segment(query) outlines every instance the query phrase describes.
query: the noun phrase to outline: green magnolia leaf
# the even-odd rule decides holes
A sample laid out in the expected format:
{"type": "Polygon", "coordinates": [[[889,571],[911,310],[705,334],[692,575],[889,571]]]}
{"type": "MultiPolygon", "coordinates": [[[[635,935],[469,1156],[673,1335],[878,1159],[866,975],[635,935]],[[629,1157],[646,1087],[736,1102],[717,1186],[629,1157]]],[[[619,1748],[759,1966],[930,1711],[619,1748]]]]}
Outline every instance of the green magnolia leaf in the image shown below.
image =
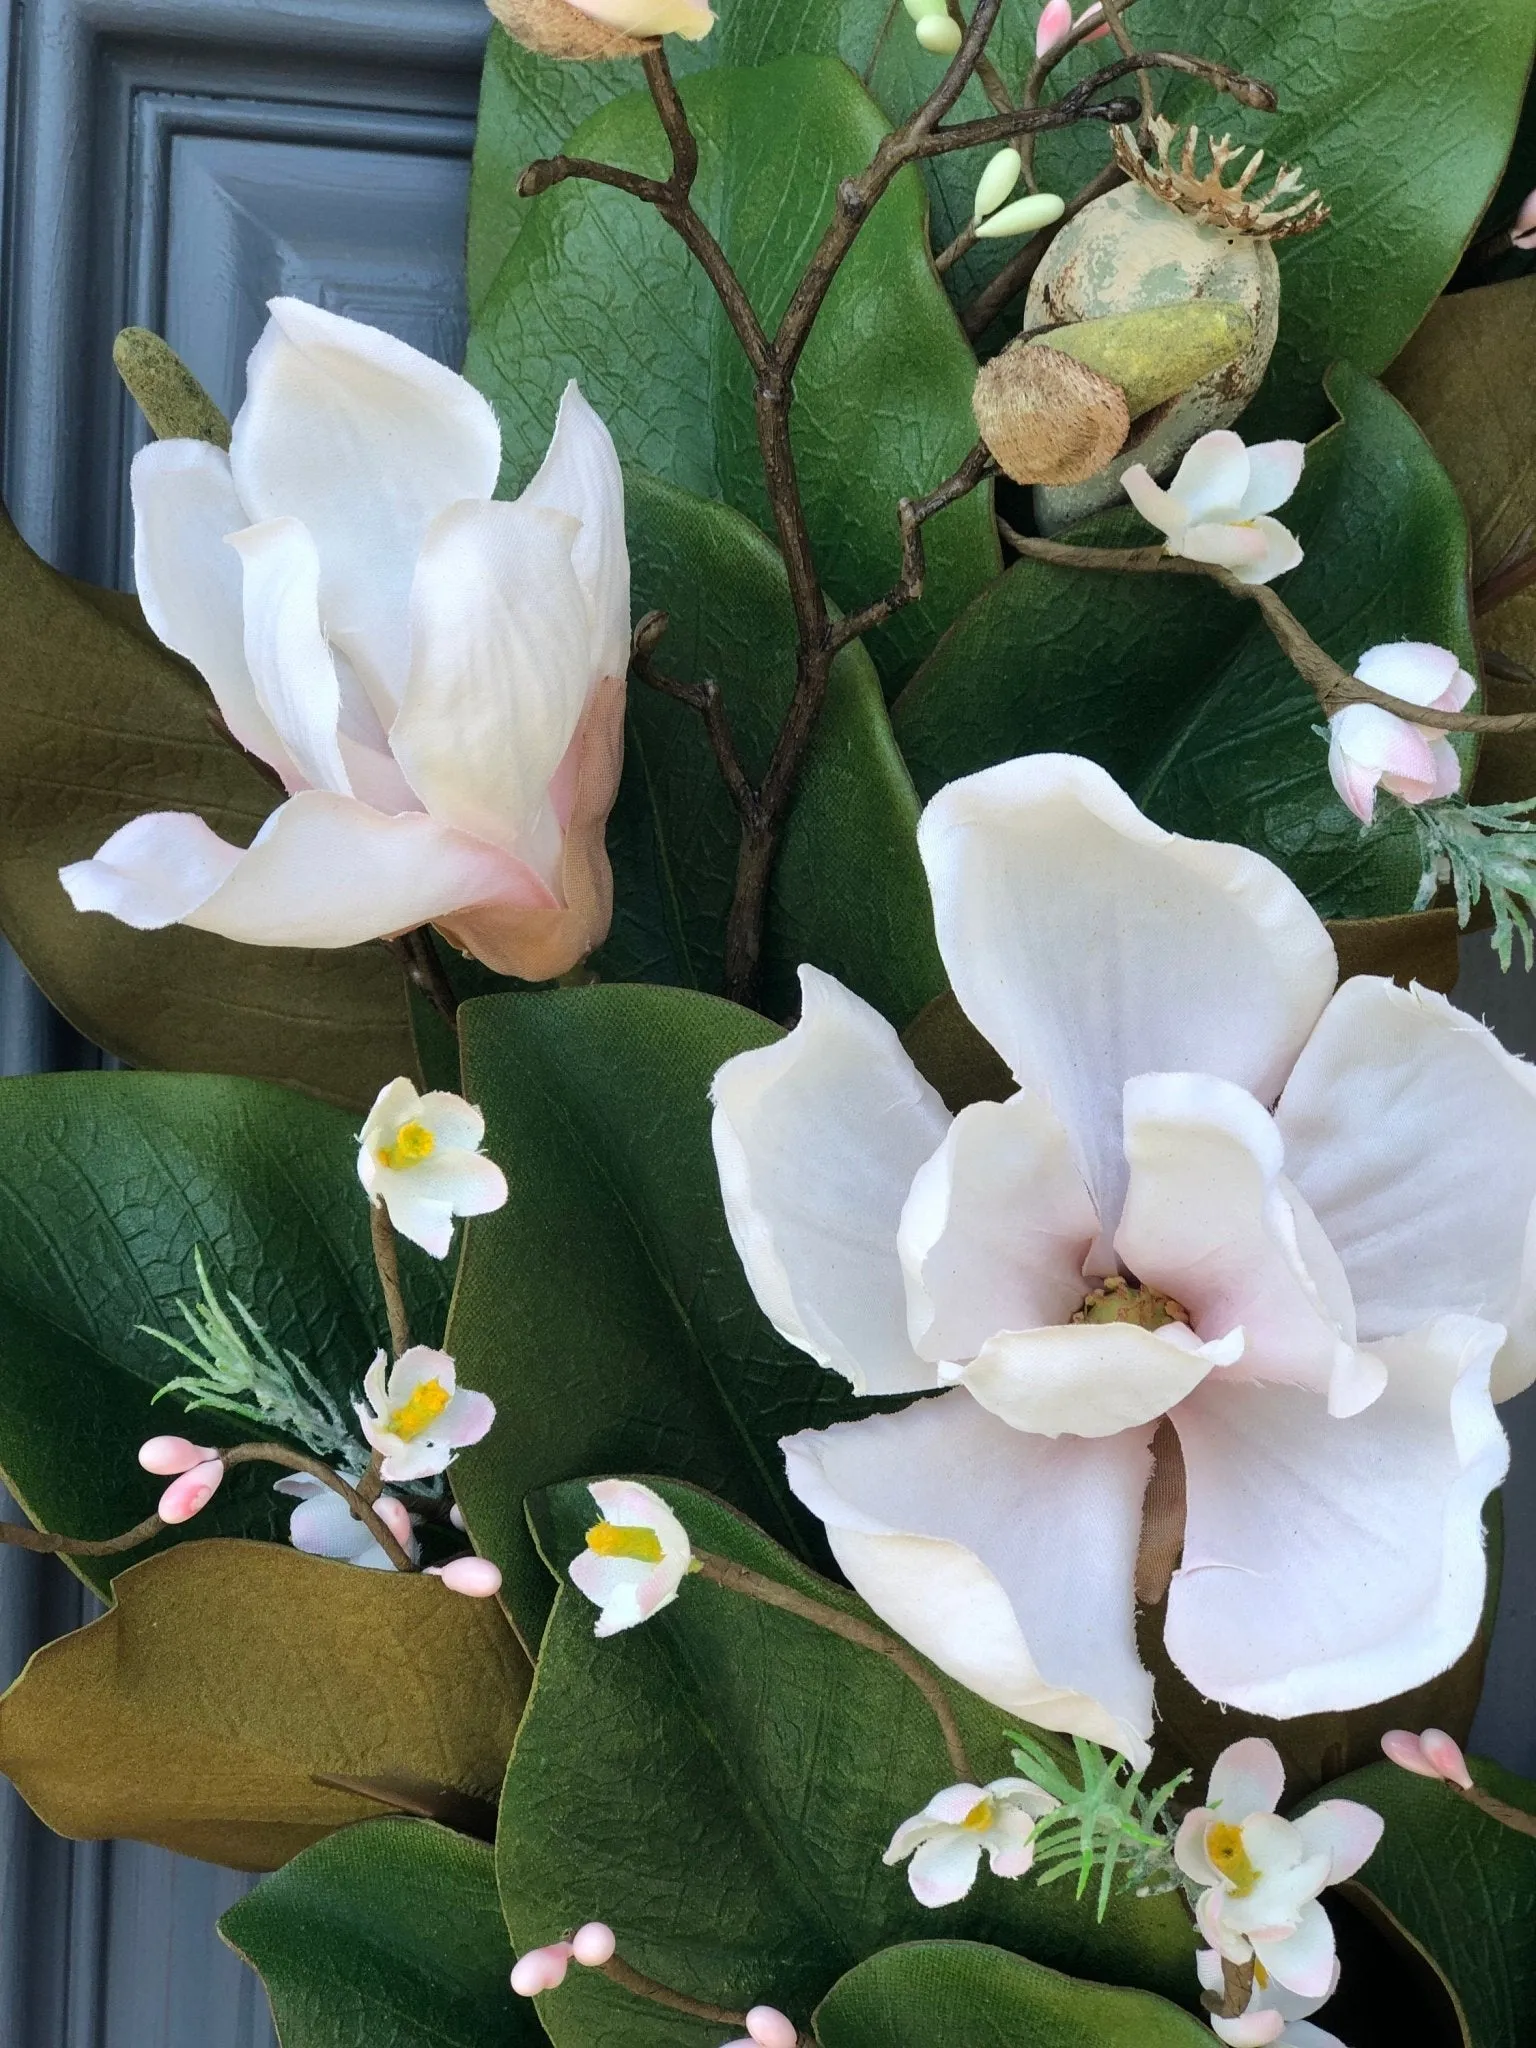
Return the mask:
{"type": "Polygon", "coordinates": [[[1075,1979],[997,1947],[967,1941],[933,1940],[893,1947],[860,1963],[835,1985],[815,2013],[816,2038],[821,2048],[1020,2048],[1087,2048],[1209,2048],[1211,2034],[1188,2014],[1154,1995],[1075,1979]]]}
{"type": "MultiPolygon", "coordinates": [[[[1440,1781],[1421,1778],[1383,1761],[1327,1785],[1320,1796],[1351,1798],[1375,1809],[1387,1822],[1384,1837],[1364,1870],[1362,1883],[1429,1953],[1456,1992],[1466,2013],[1473,2048],[1524,2048],[1536,2035],[1536,1839],[1479,1811],[1440,1781]]],[[[1523,1813],[1536,1814],[1536,1787],[1486,1760],[1470,1759],[1470,1770],[1479,1788],[1523,1813]]]]}
{"type": "MultiPolygon", "coordinates": [[[[116,1536],[151,1513],[164,1484],[138,1469],[136,1449],[150,1434],[186,1433],[199,1442],[230,1444],[273,1433],[212,1412],[189,1417],[174,1396],[152,1405],[154,1391],[186,1369],[184,1361],[138,1326],[185,1334],[177,1303],[196,1299],[198,1248],[221,1299],[233,1293],[251,1309],[277,1348],[294,1352],[323,1379],[345,1414],[386,1327],[371,1251],[366,1202],[356,1182],[355,1118],[269,1084],[212,1077],[108,1073],[35,1076],[0,1082],[0,1476],[35,1519],[57,1533],[94,1540],[116,1536]]],[[[273,1468],[237,1468],[187,1534],[245,1534],[285,1539],[289,1503],[272,1493],[273,1468]]],[[[446,1311],[446,1276],[441,1266],[404,1246],[402,1267],[416,1331],[435,1339],[446,1311]]],[[[123,1559],[80,1559],[74,1568],[101,1593],[123,1559]]]]}
{"type": "Polygon", "coordinates": [[[284,2048],[533,2048],[547,2039],[529,2002],[510,1993],[508,1978],[514,1958],[501,1914],[491,1849],[427,1822],[390,1820],[352,1826],[306,1851],[225,1913],[218,1925],[226,1941],[261,1975],[284,2048]]]}
{"type": "MultiPolygon", "coordinates": [[[[892,1943],[930,1932],[1001,1942],[1057,1967],[1194,2001],[1193,1933],[1176,1898],[1114,1898],[1102,1926],[1065,1883],[1044,1887],[982,1875],[965,1902],[934,1912],[915,1903],[902,1870],[880,1861],[893,1830],[955,1775],[925,1699],[887,1660],[808,1622],[691,1576],[675,1601],[644,1626],[601,1642],[593,1636],[594,1608],[569,1586],[560,1592],[542,1646],[538,1678],[507,1778],[497,1842],[498,1874],[514,1942],[522,1951],[594,1916],[610,1921],[631,1967],[687,1995],[738,2012],[764,1999],[805,2025],[814,2006],[852,1965],[892,1943]]],[[[576,1972],[540,2006],[556,2048],[718,2048],[723,2031],[643,2003],[592,1972],[576,1972]]],[[[809,1573],[720,1503],[682,1486],[660,1485],[699,1550],[726,1555],[816,1600],[867,1617],[854,1597],[809,1573]]],[[[556,1568],[579,1552],[595,1511],[585,1485],[566,1484],[533,1506],[542,1550],[556,1568]]],[[[949,1689],[979,1781],[1012,1773],[1006,1717],[957,1687],[949,1689]]]]}
{"type": "MultiPolygon", "coordinates": [[[[917,801],[891,732],[875,671],[861,645],[840,655],[775,866],[764,944],[763,1007],[777,1015],[798,1007],[795,971],[804,960],[823,967],[899,1023],[914,1014],[946,984],[933,935],[927,886],[916,850],[917,801]]],[[[604,978],[671,982],[716,993],[722,986],[724,933],[735,877],[740,828],[698,712],[634,680],[631,684],[625,779],[608,838],[616,876],[614,933],[594,963],[604,978]]],[[[782,561],[760,532],[739,514],[632,471],[626,482],[637,611],[664,610],[672,621],[655,661],[668,676],[718,682],[740,756],[755,781],[764,772],[795,682],[795,629],[782,561]]]]}
{"type": "MultiPolygon", "coordinates": [[[[1159,83],[1160,102],[1170,118],[1265,148],[1267,166],[1298,162],[1332,209],[1332,220],[1316,232],[1276,244],[1282,280],[1281,331],[1267,384],[1241,424],[1245,439],[1314,432],[1325,422],[1316,387],[1327,366],[1339,356],[1376,375],[1392,361],[1447,282],[1500,177],[1514,136],[1536,36],[1536,20],[1526,0],[1404,0],[1391,13],[1391,62],[1382,62],[1382,14],[1374,0],[1221,0],[1148,0],[1127,22],[1143,44],[1215,57],[1275,85],[1281,112],[1270,118],[1245,111],[1190,80],[1159,83]]],[[[1070,194],[1105,161],[1103,137],[1081,128],[1041,138],[1041,182],[1070,194]]],[[[1058,75],[1070,81],[1104,60],[1102,42],[1077,55],[1058,75]]]]}
{"type": "Polygon", "coordinates": [[[527,1663],[495,1602],[462,1598],[428,1575],[368,1570],[269,1544],[216,1540],[188,1543],[123,1572],[115,1582],[116,1605],[100,1619],[36,1652],[0,1705],[0,1768],[49,1827],[73,1839],[135,1838],[236,1868],[270,1869],[340,1826],[378,1814],[376,1803],[315,1781],[316,1775],[395,1780],[483,1799],[495,1796],[530,1681],[527,1663]]]}
{"type": "Polygon", "coordinates": [[[72,583],[35,556],[0,509],[0,867],[0,925],[45,993],[86,1036],[137,1067],[210,1070],[279,1081],[354,1108],[365,1107],[386,1081],[415,1067],[399,971],[382,946],[325,951],[242,946],[186,927],[140,933],[104,914],[75,912],[57,879],[59,866],[86,857],[131,817],[156,810],[196,810],[220,834],[245,845],[280,798],[253,761],[213,732],[210,695],[196,673],[154,641],[133,598],[72,583]]]}
{"type": "MultiPolygon", "coordinates": [[[[1023,559],[966,611],[894,706],[892,723],[921,795],[993,762],[1036,750],[1085,753],[1113,773],[1157,822],[1193,836],[1248,844],[1283,866],[1325,917],[1367,918],[1409,911],[1421,872],[1416,836],[1402,808],[1382,803],[1378,823],[1365,834],[1331,789],[1317,701],[1268,634],[1255,608],[1200,579],[1065,570],[1023,559]]],[[[1406,637],[1446,645],[1476,668],[1466,604],[1466,523],[1453,487],[1407,414],[1371,380],[1341,364],[1327,383],[1341,422],[1310,445],[1304,481],[1282,515],[1304,543],[1307,559],[1278,588],[1308,631],[1348,669],[1370,645],[1406,637]]],[[[1146,527],[1127,511],[1102,515],[1070,536],[1095,545],[1127,545],[1146,540],[1146,527]]]]}
{"type": "Polygon", "coordinates": [[[819,1525],[791,1498],[776,1441],[790,1431],[849,1418],[862,1409],[841,1380],[780,1340],[756,1306],[726,1229],[709,1135],[711,1078],[727,1057],[777,1038],[776,1027],[742,1008],[680,990],[604,987],[477,1001],[461,1012],[466,1089],[487,1115],[487,1149],[508,1174],[508,1205],[469,1226],[447,1341],[466,1383],[489,1392],[498,1404],[498,1426],[454,1465],[454,1488],[479,1545],[505,1572],[504,1595],[527,1640],[535,1642],[550,1600],[550,1584],[525,1531],[524,1499],[549,1483],[605,1470],[662,1469],[720,1492],[804,1557],[822,1559],[819,1525]]]}
{"type": "MultiPolygon", "coordinates": [[[[771,532],[752,406],[752,372],[705,276],[655,211],[609,188],[573,180],[538,198],[473,323],[466,372],[498,408],[506,449],[505,485],[518,487],[542,458],[563,384],[574,375],[609,425],[625,460],[705,498],[721,498],[771,532]]],[[[831,291],[796,375],[795,444],[807,518],[830,599],[850,610],[888,589],[900,571],[897,501],[930,488],[955,469],[976,440],[969,402],[976,366],[928,259],[923,185],[904,172],[874,211],[831,291]]],[[[727,251],[761,319],[775,325],[832,210],[839,181],[866,166],[887,125],[846,67],[829,57],[789,57],[757,70],[710,72],[683,85],[702,155],[694,202],[727,251]]],[[[928,578],[923,599],[869,638],[877,664],[890,679],[906,673],[960,608],[996,573],[999,560],[987,489],[976,491],[926,526],[928,578]]],[[[669,157],[649,96],[635,94],[602,108],[569,138],[572,151],[660,174],[669,157]]]]}

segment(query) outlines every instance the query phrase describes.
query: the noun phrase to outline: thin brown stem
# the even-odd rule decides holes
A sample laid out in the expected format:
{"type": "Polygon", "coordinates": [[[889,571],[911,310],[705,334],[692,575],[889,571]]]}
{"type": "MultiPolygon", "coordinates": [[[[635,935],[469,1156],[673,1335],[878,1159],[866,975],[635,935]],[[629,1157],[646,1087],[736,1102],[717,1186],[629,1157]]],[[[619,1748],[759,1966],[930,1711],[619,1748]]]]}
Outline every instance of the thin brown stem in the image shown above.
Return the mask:
{"type": "MultiPolygon", "coordinates": [[[[1124,26],[1122,15],[1126,0],[1099,0],[1100,9],[1118,47],[1124,55],[1134,57],[1138,55],[1135,44],[1124,26]]],[[[1156,111],[1149,72],[1141,67],[1136,74],[1138,93],[1141,105],[1143,137],[1149,133],[1149,125],[1156,111]]]]}
{"type": "Polygon", "coordinates": [[[370,1223],[373,1254],[386,1309],[393,1357],[397,1360],[411,1345],[408,1317],[400,1280],[397,1239],[387,1209],[381,1200],[370,1202],[370,1223]]]}
{"type": "MultiPolygon", "coordinates": [[[[1076,24],[1070,32],[1037,57],[1025,81],[1020,100],[1022,108],[1038,107],[1046,80],[1066,57],[1097,33],[1104,24],[1100,21],[1085,19],[1076,24]]],[[[1038,191],[1035,165],[1035,143],[1033,131],[1028,131],[1020,146],[1023,163],[1022,175],[1028,191],[1038,191]]],[[[1123,0],[1126,8],[1136,4],[1136,0],[1123,0]]]]}
{"type": "Polygon", "coordinates": [[[690,707],[701,716],[723,782],[742,821],[755,821],[759,815],[758,799],[737,753],[721,691],[713,678],[692,684],[667,675],[655,666],[652,654],[670,625],[667,613],[656,611],[645,614],[635,627],[632,642],[631,665],[636,675],[649,687],[690,707]]]}
{"type": "MultiPolygon", "coordinates": [[[[1013,101],[1001,73],[989,57],[984,54],[977,60],[974,75],[990,103],[1000,112],[1012,110],[1013,101]]],[[[968,27],[961,0],[948,0],[949,16],[964,33],[968,27]]]]}
{"type": "Polygon", "coordinates": [[[814,1624],[893,1663],[920,1693],[937,1721],[958,1783],[974,1782],[971,1764],[948,1697],[940,1683],[905,1643],[857,1617],[794,1590],[731,1559],[696,1551],[692,1560],[700,1575],[713,1583],[814,1624]]]}
{"type": "Polygon", "coordinates": [[[887,593],[857,613],[845,616],[833,627],[833,644],[838,649],[881,625],[903,607],[921,598],[926,572],[923,527],[929,519],[973,491],[994,469],[993,459],[983,444],[977,443],[956,471],[933,491],[919,499],[901,499],[898,509],[903,561],[901,580],[887,593]]]}
{"type": "Polygon", "coordinates": [[[1536,525],[1527,524],[1494,566],[1473,588],[1470,604],[1475,617],[1493,610],[1536,581],[1536,550],[1531,546],[1536,525]]]}
{"type": "Polygon", "coordinates": [[[1452,1784],[1451,1789],[1467,1803],[1508,1828],[1526,1835],[1536,1837],[1536,1817],[1497,1798],[1475,1784],[1470,1790],[1452,1784]]]}
{"type": "Polygon", "coordinates": [[[967,222],[950,243],[933,257],[935,270],[941,276],[945,274],[974,247],[978,239],[978,224],[974,219],[967,222]]]}
{"type": "Polygon", "coordinates": [[[609,1979],[626,1991],[671,2010],[723,2027],[729,2027],[744,2033],[747,2015],[692,1998],[640,1973],[615,1954],[606,1964],[600,1966],[609,1979]]]}
{"type": "Polygon", "coordinates": [[[1138,114],[1137,104],[1120,99],[1099,103],[1091,95],[1140,69],[1166,69],[1199,78],[1248,107],[1272,113],[1278,103],[1274,89],[1265,82],[1221,64],[1181,52],[1145,51],[1109,64],[1082,81],[1050,107],[1018,110],[939,129],[913,143],[911,157],[928,157],[966,148],[993,145],[1087,119],[1124,125],[1138,114]]]}
{"type": "Polygon", "coordinates": [[[438,955],[430,927],[422,926],[386,942],[400,963],[407,982],[425,997],[452,1031],[457,1034],[458,999],[438,955]]]}
{"type": "Polygon", "coordinates": [[[1081,189],[1067,205],[1060,219],[1034,234],[962,311],[961,321],[969,338],[976,341],[1015,298],[1025,291],[1057,235],[1090,204],[1129,180],[1117,164],[1111,162],[1081,189]]]}

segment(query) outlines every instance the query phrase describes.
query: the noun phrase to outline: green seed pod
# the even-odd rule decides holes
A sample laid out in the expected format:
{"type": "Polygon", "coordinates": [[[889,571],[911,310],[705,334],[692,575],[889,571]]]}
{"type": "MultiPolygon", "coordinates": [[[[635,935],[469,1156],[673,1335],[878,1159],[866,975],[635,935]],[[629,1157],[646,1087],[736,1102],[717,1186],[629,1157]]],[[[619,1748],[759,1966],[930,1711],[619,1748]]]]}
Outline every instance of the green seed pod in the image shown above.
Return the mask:
{"type": "Polygon", "coordinates": [[[1033,345],[1046,345],[1072,356],[1110,379],[1123,390],[1132,422],[1241,357],[1253,341],[1253,322],[1244,308],[1235,302],[1204,299],[1138,312],[1085,321],[1052,330],[1033,345]]]}
{"type": "Polygon", "coordinates": [[[158,439],[179,438],[202,440],[227,451],[232,436],[228,420],[164,339],[144,328],[130,327],[119,332],[113,347],[113,360],[124,383],[140,407],[158,439]]]}

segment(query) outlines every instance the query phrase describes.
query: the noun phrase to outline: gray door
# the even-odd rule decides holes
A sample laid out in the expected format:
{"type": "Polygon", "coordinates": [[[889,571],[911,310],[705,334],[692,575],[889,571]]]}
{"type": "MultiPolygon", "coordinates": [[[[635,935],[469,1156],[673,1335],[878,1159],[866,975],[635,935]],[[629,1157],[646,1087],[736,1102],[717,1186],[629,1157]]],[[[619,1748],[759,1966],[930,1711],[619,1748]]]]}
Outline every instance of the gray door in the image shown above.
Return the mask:
{"type": "MultiPolygon", "coordinates": [[[[0,257],[0,465],[6,500],[30,542],[59,566],[103,584],[131,584],[126,469],[144,432],[110,369],[111,338],[134,322],[163,331],[223,405],[233,409],[268,297],[289,292],[372,322],[457,366],[464,339],[462,252],[473,119],[488,18],[482,0],[0,0],[0,102],[9,108],[0,257]]],[[[259,1984],[216,1939],[213,1922],[248,1880],[135,1844],[69,1845],[48,1835],[0,1782],[0,2048],[269,2048],[273,2038],[259,1984]]],[[[0,1683],[9,1683],[32,1648],[89,1618],[95,1604],[56,1562],[0,1552],[0,1683]]],[[[0,950],[0,1071],[14,1073],[99,1062],[41,1000],[8,952],[0,950]]]]}

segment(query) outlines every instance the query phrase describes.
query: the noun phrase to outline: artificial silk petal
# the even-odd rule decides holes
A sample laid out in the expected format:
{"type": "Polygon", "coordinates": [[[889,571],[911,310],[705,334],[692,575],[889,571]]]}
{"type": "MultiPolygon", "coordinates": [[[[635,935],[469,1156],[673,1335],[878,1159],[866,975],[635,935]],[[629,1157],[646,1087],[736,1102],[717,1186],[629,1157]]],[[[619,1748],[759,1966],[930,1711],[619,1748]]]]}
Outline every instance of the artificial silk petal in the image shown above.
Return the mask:
{"type": "Polygon", "coordinates": [[[909,1868],[909,1883],[913,1894],[925,1907],[936,1908],[957,1902],[968,1894],[975,1882],[983,1847],[976,1836],[956,1832],[936,1836],[920,1845],[913,1854],[909,1868]]]}
{"type": "Polygon", "coordinates": [[[270,301],[271,319],[250,358],[246,400],[234,423],[230,453],[234,480],[252,522],[288,516],[302,520],[315,538],[321,561],[321,611],[329,638],[352,662],[386,726],[405,686],[411,575],[431,521],[459,499],[490,499],[500,470],[501,440],[493,409],[464,379],[393,337],[292,298],[270,301]]]}
{"type": "Polygon", "coordinates": [[[1188,1396],[1212,1370],[1215,1360],[1206,1348],[1187,1350],[1145,1329],[1124,1323],[1074,1325],[1000,1334],[990,1339],[969,1366],[942,1376],[959,1378],[978,1403],[1015,1429],[1053,1438],[1064,1434],[1100,1439],[1153,1422],[1188,1396]]]}
{"type": "Polygon", "coordinates": [[[1334,987],[1337,961],[1327,931],[1295,886],[1273,864],[1246,849],[1176,837],[1150,822],[1102,769],[1074,756],[1038,755],[1004,764],[947,786],[928,805],[919,827],[919,844],[932,891],[939,944],[955,993],[970,1019],[1006,1059],[1022,1086],[1037,1088],[1066,1126],[1103,1224],[1097,1271],[1112,1270],[1108,1243],[1117,1222],[1127,1172],[1122,1139],[1122,1093],[1127,1078],[1148,1071],[1202,1071],[1234,1082],[1272,1102],[1334,987]]]}
{"type": "Polygon", "coordinates": [[[1246,447],[1249,471],[1247,484],[1236,508],[1241,519],[1250,520],[1274,511],[1287,502],[1299,485],[1305,462],[1305,443],[1293,440],[1278,440],[1246,447]]]}
{"type": "Polygon", "coordinates": [[[570,0],[583,14],[635,39],[675,33],[689,40],[697,40],[708,34],[716,17],[700,0],[570,0]]]}
{"type": "Polygon", "coordinates": [[[104,912],[137,929],[159,929],[184,919],[214,896],[245,858],[240,849],[225,842],[197,816],[184,813],[147,813],[130,821],[104,842],[93,858],[62,867],[59,878],[76,911],[104,912]]]}
{"type": "Polygon", "coordinates": [[[229,543],[242,565],[245,649],[259,704],[309,785],[343,795],[353,794],[339,748],[340,683],[318,610],[320,565],[313,538],[299,520],[281,517],[230,535],[229,543]]]}
{"type": "Polygon", "coordinates": [[[464,502],[441,513],[427,532],[411,592],[411,662],[405,696],[389,737],[395,757],[433,817],[522,859],[558,892],[563,840],[548,788],[576,733],[594,677],[583,621],[586,601],[571,564],[576,522],[563,513],[508,504],[464,502]]]}
{"type": "Polygon", "coordinates": [[[1121,480],[1126,494],[1135,508],[1148,523],[1166,534],[1181,524],[1181,516],[1170,494],[1155,482],[1146,466],[1138,464],[1126,469],[1121,480]]]}
{"type": "Polygon", "coordinates": [[[1363,653],[1354,671],[1357,678],[1372,687],[1419,707],[1437,706],[1446,694],[1458,694],[1461,678],[1467,686],[1460,703],[1444,707],[1459,709],[1475,686],[1452,651],[1433,644],[1403,641],[1375,646],[1363,653]]]}
{"type": "Polygon", "coordinates": [[[1427,737],[1405,719],[1376,705],[1350,704],[1329,718],[1329,771],[1335,787],[1350,809],[1368,823],[1373,813],[1375,788],[1382,783],[1408,803],[1427,801],[1434,792],[1439,771],[1427,737]]]}
{"type": "Polygon", "coordinates": [[[1384,1395],[1365,1412],[1343,1420],[1330,1417],[1318,1397],[1289,1387],[1205,1384],[1174,1415],[1186,1469],[1187,1517],[1183,1563],[1170,1586],[1164,1642],[1175,1663],[1209,1699],[1279,1718],[1362,1706],[1409,1690],[1448,1668],[1473,1640],[1485,1593],[1482,1505],[1508,1469],[1508,1447],[1488,1397],[1488,1369],[1503,1335],[1498,1325],[1447,1315],[1420,1332],[1376,1346],[1390,1377],[1384,1395]]]}
{"type": "Polygon", "coordinates": [[[274,768],[291,791],[304,783],[258,700],[245,657],[241,563],[226,545],[226,537],[250,525],[249,517],[235,489],[227,453],[199,440],[170,439],[149,444],[134,459],[131,472],[135,583],[147,624],[164,644],[193,663],[207,683],[223,720],[238,743],[274,768]]]}
{"type": "Polygon", "coordinates": [[[1275,1812],[1283,1795],[1285,1779],[1284,1764],[1274,1743],[1260,1736],[1240,1739],[1221,1752],[1212,1768],[1205,1802],[1215,1818],[1240,1823],[1255,1814],[1275,1812]]]}
{"type": "Polygon", "coordinates": [[[801,1021],[783,1040],[727,1061],[714,1078],[714,1147],[730,1234],[759,1303],[784,1338],[845,1377],[858,1393],[891,1393],[933,1387],[936,1372],[911,1346],[896,1235],[912,1178],[943,1137],[949,1119],[940,1099],[911,1063],[892,1027],[867,1004],[815,968],[803,967],[801,1021]]]}
{"type": "Polygon", "coordinates": [[[1038,1725],[1079,1734],[1145,1762],[1151,1721],[1151,1681],[1136,1656],[1132,1584],[1144,1493],[1151,1470],[1150,1427],[1107,1439],[1046,1439],[1012,1430],[958,1390],[904,1410],[791,1437],[783,1445],[791,1489],[825,1523],[830,1547],[851,1584],[884,1621],[943,1670],[989,1701],[1038,1725]]]}
{"type": "Polygon", "coordinates": [[[1354,1351],[1355,1317],[1342,1265],[1311,1217],[1305,1217],[1306,1247],[1320,1271],[1310,1271],[1298,1227],[1300,1198],[1284,1190],[1282,1141],[1271,1117],[1245,1090],[1203,1074],[1147,1074],[1128,1081],[1125,1092],[1125,1145],[1131,1173],[1116,1248],[1128,1270],[1183,1304],[1201,1335],[1214,1338],[1241,1326],[1244,1352],[1234,1375],[1302,1386],[1329,1397],[1333,1413],[1351,1413],[1379,1394],[1387,1379],[1384,1369],[1354,1351]]]}
{"type": "Polygon", "coordinates": [[[1097,1217],[1061,1125],[1039,1096],[1023,1090],[1004,1103],[978,1102],[961,1110],[937,1152],[918,1170],[902,1213],[897,1242],[906,1283],[908,1324],[915,1349],[926,1359],[969,1360],[997,1332],[1065,1323],[1084,1295],[1083,1261],[1097,1233],[1097,1217]]]}
{"type": "Polygon", "coordinates": [[[1242,580],[1265,581],[1266,577],[1255,573],[1266,565],[1269,555],[1268,540],[1253,525],[1205,522],[1181,530],[1170,537],[1169,551],[1182,557],[1227,569],[1242,580]]]}
{"type": "Polygon", "coordinates": [[[1278,1940],[1256,1933],[1250,1937],[1256,1955],[1268,1974],[1284,1988],[1304,1997],[1323,1997],[1332,1981],[1336,1959],[1335,1941],[1332,1926],[1323,1907],[1313,1898],[1303,1906],[1293,1930],[1278,1940]]]}
{"type": "Polygon", "coordinates": [[[1383,1835],[1385,1823],[1378,1813],[1355,1801],[1337,1799],[1322,1802],[1297,1819],[1295,1825],[1310,1856],[1325,1852],[1330,1858],[1329,1885],[1338,1884],[1353,1876],[1370,1858],[1383,1835]]]}
{"type": "Polygon", "coordinates": [[[541,508],[560,512],[581,521],[571,549],[571,562],[587,602],[590,653],[596,676],[627,674],[630,642],[630,570],[627,550],[622,472],[612,437],[573,379],[562,394],[554,434],[543,464],[516,503],[527,509],[541,508]]]}
{"type": "Polygon", "coordinates": [[[1249,585],[1263,585],[1299,566],[1305,556],[1300,544],[1288,528],[1265,514],[1236,527],[1200,527],[1188,529],[1181,539],[1178,552],[1191,559],[1215,560],[1230,568],[1237,581],[1249,585]],[[1201,536],[1214,533],[1249,537],[1239,559],[1235,542],[1229,543],[1228,554],[1201,553],[1201,536]]]}
{"type": "Polygon", "coordinates": [[[1222,428],[1201,436],[1186,452],[1167,491],[1179,511],[1181,523],[1192,524],[1212,519],[1235,519],[1251,481],[1250,451],[1237,433],[1222,428]]]}
{"type": "Polygon", "coordinates": [[[1536,1072],[1506,1052],[1484,1026],[1436,993],[1357,976],[1338,989],[1288,1083],[1276,1114],[1292,1177],[1340,1255],[1354,1294],[1361,1338],[1369,1344],[1455,1310],[1505,1324],[1510,1335],[1493,1371],[1494,1398],[1504,1400],[1536,1380],[1536,1072]]]}

